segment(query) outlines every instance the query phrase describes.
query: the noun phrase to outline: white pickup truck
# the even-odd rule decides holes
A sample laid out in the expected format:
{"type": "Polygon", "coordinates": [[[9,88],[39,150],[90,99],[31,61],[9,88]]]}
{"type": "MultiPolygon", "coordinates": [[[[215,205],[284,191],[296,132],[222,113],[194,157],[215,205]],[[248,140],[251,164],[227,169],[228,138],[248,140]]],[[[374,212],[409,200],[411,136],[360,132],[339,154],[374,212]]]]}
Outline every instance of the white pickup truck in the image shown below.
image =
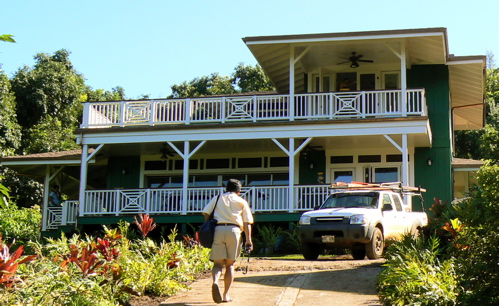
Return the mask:
{"type": "MultiPolygon", "coordinates": [[[[428,222],[427,214],[423,212],[413,212],[411,207],[412,200],[411,196],[417,194],[424,190],[412,187],[403,187],[399,184],[373,184],[354,187],[350,184],[345,184],[341,190],[335,189],[331,195],[314,211],[305,212],[301,217],[299,223],[299,231],[301,251],[306,260],[316,260],[323,250],[336,248],[343,249],[351,249],[353,259],[364,259],[366,255],[370,259],[376,259],[382,256],[386,242],[400,239],[401,235],[408,232],[417,235],[428,222]],[[402,195],[407,199],[406,204],[402,200],[402,195]]],[[[332,188],[339,187],[333,185],[332,188]]]]}

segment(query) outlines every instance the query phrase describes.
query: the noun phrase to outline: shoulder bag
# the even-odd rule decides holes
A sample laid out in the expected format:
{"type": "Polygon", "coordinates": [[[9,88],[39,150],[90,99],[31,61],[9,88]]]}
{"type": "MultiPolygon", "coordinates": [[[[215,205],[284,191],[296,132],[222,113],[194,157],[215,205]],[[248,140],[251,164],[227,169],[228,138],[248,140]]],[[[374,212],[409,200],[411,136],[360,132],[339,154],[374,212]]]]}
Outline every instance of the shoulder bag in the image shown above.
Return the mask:
{"type": "Polygon", "coordinates": [[[217,220],[215,219],[214,218],[214,212],[218,203],[220,196],[220,194],[217,198],[215,205],[212,212],[211,213],[209,219],[202,224],[197,232],[198,240],[202,246],[207,248],[211,248],[213,243],[214,238],[215,228],[217,224],[217,220]]]}

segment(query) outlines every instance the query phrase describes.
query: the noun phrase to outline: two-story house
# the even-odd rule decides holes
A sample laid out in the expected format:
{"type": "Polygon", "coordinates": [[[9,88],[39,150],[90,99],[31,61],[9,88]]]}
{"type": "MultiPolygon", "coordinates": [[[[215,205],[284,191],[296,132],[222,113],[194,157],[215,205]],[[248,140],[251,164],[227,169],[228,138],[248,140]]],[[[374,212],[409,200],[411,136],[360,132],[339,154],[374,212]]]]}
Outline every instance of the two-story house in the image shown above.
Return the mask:
{"type": "Polygon", "coordinates": [[[125,217],[131,218],[139,213],[149,213],[159,223],[187,224],[202,222],[200,212],[209,200],[221,191],[228,178],[237,178],[244,183],[244,196],[250,203],[257,222],[297,222],[301,213],[311,209],[325,198],[330,184],[338,181],[383,182],[401,181],[405,185],[421,186],[427,189],[424,206],[429,207],[434,196],[449,202],[453,197],[453,135],[455,130],[481,129],[484,121],[485,56],[455,56],[450,54],[446,28],[251,37],[242,39],[277,88],[278,93],[156,100],[84,103],[83,123],[76,133],[83,150],[4,158],[1,164],[27,174],[38,174],[45,184],[45,205],[48,200],[49,185],[57,183],[70,198],[62,208],[43,206],[43,229],[48,230],[75,223],[79,226],[115,223],[125,217]]]}

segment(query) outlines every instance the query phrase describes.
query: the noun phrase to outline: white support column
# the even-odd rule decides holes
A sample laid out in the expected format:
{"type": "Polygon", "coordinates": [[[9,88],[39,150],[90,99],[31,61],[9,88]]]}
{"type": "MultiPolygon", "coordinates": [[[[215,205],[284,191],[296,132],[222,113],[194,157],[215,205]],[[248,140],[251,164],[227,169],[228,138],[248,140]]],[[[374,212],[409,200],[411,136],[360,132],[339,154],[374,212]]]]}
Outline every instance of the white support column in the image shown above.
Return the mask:
{"type": "Polygon", "coordinates": [[[188,198],[188,191],[189,169],[189,149],[190,151],[189,141],[184,141],[184,147],[183,164],[183,191],[182,210],[182,214],[185,215],[187,214],[188,198]]]}
{"type": "Polygon", "coordinates": [[[83,216],[84,212],[85,195],[85,191],[87,182],[88,160],[88,146],[87,144],[83,144],[81,156],[80,173],[80,177],[79,204],[79,216],[83,216]]]}
{"type": "Polygon", "coordinates": [[[402,184],[404,185],[408,185],[410,184],[409,177],[409,172],[408,145],[408,141],[407,134],[402,134],[402,146],[401,146],[394,141],[390,136],[386,135],[383,136],[392,143],[402,154],[402,184]]]}
{"type": "Polygon", "coordinates": [[[289,69],[289,109],[290,121],[294,121],[295,113],[294,93],[295,89],[295,57],[295,52],[294,47],[292,44],[290,47],[289,69]]]}
{"type": "Polygon", "coordinates": [[[402,181],[403,185],[408,186],[410,185],[409,176],[409,168],[408,163],[409,165],[408,158],[408,139],[407,134],[403,134],[402,137],[402,181]]]}
{"type": "Polygon", "coordinates": [[[42,222],[42,231],[45,231],[47,226],[48,206],[49,201],[50,183],[50,165],[46,165],[46,169],[44,181],[44,194],[43,201],[42,222]]]}
{"type": "Polygon", "coordinates": [[[295,162],[294,160],[295,156],[294,151],[295,143],[295,139],[290,137],[289,142],[289,153],[291,154],[288,154],[289,160],[289,185],[288,206],[288,212],[293,212],[294,210],[294,184],[295,162]]]}
{"type": "Polygon", "coordinates": [[[402,105],[402,116],[406,116],[407,112],[407,76],[406,69],[407,71],[406,58],[406,53],[405,42],[403,39],[401,42],[401,87],[402,97],[401,101],[402,105]]]}
{"type": "Polygon", "coordinates": [[[185,215],[187,214],[188,187],[189,169],[189,161],[192,156],[207,142],[203,141],[198,144],[194,150],[190,151],[189,141],[184,141],[184,151],[179,150],[172,142],[168,141],[167,143],[183,158],[184,165],[183,174],[183,189],[182,210],[182,214],[185,215]]]}
{"type": "Polygon", "coordinates": [[[314,138],[308,138],[295,150],[295,138],[289,138],[289,143],[288,148],[285,148],[277,139],[273,138],[274,143],[278,146],[288,155],[289,163],[289,169],[288,202],[288,212],[294,212],[295,205],[294,204],[294,187],[295,165],[295,156],[314,138]]]}

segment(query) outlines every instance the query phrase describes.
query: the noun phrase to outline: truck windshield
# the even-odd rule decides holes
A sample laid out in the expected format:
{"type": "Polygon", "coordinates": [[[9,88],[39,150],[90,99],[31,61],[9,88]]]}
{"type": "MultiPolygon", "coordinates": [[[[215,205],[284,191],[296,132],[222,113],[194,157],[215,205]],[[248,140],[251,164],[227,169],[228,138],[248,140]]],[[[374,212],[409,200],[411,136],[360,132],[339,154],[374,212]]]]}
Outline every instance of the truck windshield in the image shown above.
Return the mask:
{"type": "Polygon", "coordinates": [[[377,208],[378,202],[378,194],[374,192],[369,192],[367,193],[337,193],[330,195],[322,205],[320,209],[331,208],[339,208],[337,207],[346,208],[354,207],[373,208],[377,208]]]}

